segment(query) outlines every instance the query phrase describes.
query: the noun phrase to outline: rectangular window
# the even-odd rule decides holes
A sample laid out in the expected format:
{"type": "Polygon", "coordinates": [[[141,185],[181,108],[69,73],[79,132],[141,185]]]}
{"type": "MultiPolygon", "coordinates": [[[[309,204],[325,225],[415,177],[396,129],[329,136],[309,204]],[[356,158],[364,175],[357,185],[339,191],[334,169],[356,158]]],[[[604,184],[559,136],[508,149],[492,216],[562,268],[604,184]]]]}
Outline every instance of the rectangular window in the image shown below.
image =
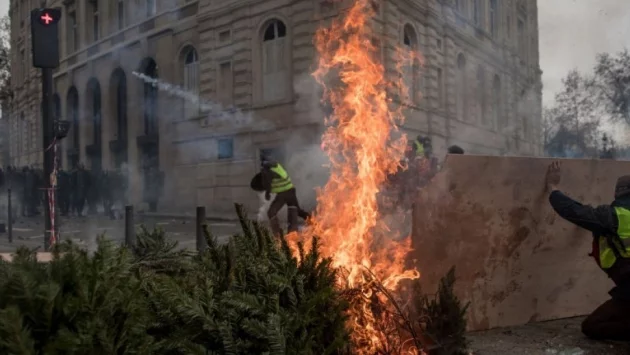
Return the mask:
{"type": "Polygon", "coordinates": [[[99,23],[99,13],[98,0],[93,0],[91,4],[92,8],[92,18],[93,26],[92,30],[93,38],[94,41],[98,41],[100,32],[99,23]]]}
{"type": "Polygon", "coordinates": [[[437,99],[438,105],[441,109],[444,105],[443,99],[444,95],[444,92],[443,71],[441,68],[437,68],[437,74],[436,72],[437,78],[437,99]]]}
{"type": "Polygon", "coordinates": [[[498,34],[498,0],[490,0],[490,31],[493,38],[496,38],[498,34]]]}
{"type": "Polygon", "coordinates": [[[22,84],[26,77],[25,69],[27,66],[26,64],[25,51],[23,48],[20,52],[20,57],[18,77],[21,82],[19,83],[22,84]]]}
{"type": "Polygon", "coordinates": [[[458,11],[463,14],[465,13],[465,0],[457,0],[457,2],[456,6],[458,11]]]}
{"type": "Polygon", "coordinates": [[[220,99],[221,104],[227,107],[233,105],[233,75],[232,66],[231,62],[225,62],[220,64],[219,73],[219,81],[218,96],[220,99]]]}
{"type": "Polygon", "coordinates": [[[145,0],[147,1],[146,4],[147,17],[151,17],[156,15],[157,11],[156,4],[156,0],[145,0]]]}
{"type": "Polygon", "coordinates": [[[123,29],[125,25],[124,20],[124,0],[118,0],[117,7],[117,13],[118,29],[121,30],[123,29]]]}
{"type": "Polygon", "coordinates": [[[231,138],[224,138],[218,140],[218,159],[222,160],[223,159],[229,159],[233,158],[233,139],[231,138]]]}
{"type": "Polygon", "coordinates": [[[473,19],[474,23],[478,26],[481,26],[482,22],[482,15],[481,0],[473,0],[473,19]]]}
{"type": "Polygon", "coordinates": [[[229,30],[224,30],[219,33],[219,42],[220,44],[224,44],[230,41],[231,33],[231,31],[229,30]]]}
{"type": "Polygon", "coordinates": [[[436,44],[437,50],[441,51],[442,49],[442,41],[439,37],[436,41],[436,44]]]}
{"type": "Polygon", "coordinates": [[[76,13],[77,12],[73,11],[68,13],[67,18],[67,43],[66,47],[67,55],[69,55],[74,52],[78,49],[78,35],[77,26],[76,13]]]}
{"type": "Polygon", "coordinates": [[[521,56],[521,60],[525,59],[527,43],[526,42],[525,24],[524,20],[520,19],[518,19],[517,25],[518,47],[519,55],[521,56]]]}

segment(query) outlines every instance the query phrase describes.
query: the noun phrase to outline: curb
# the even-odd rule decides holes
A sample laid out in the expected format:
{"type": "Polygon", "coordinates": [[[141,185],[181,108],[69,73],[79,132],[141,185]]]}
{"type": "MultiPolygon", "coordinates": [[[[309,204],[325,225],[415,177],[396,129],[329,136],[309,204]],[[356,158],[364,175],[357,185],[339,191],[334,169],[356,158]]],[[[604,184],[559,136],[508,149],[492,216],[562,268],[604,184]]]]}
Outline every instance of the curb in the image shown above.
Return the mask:
{"type": "MultiPolygon", "coordinates": [[[[176,214],[160,213],[140,212],[136,212],[135,216],[139,217],[160,218],[172,219],[181,220],[193,220],[197,217],[192,214],[176,214]]],[[[207,216],[206,219],[207,221],[216,222],[238,222],[238,218],[232,218],[217,216],[207,216]]]]}
{"type": "MultiPolygon", "coordinates": [[[[53,258],[53,254],[50,252],[38,252],[37,251],[36,256],[38,262],[50,262],[53,258]]],[[[7,262],[12,262],[14,253],[0,253],[0,259],[1,259],[7,262]]]]}

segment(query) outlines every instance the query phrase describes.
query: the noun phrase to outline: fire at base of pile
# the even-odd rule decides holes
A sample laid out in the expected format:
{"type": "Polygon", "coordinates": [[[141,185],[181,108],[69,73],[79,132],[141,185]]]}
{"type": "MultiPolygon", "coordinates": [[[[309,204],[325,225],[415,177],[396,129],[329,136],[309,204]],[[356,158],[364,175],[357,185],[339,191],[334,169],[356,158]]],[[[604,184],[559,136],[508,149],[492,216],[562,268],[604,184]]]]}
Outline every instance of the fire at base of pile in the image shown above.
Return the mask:
{"type": "MultiPolygon", "coordinates": [[[[376,276],[367,270],[363,274],[365,282],[357,287],[338,284],[341,294],[348,304],[348,315],[353,318],[347,320],[353,323],[353,328],[362,327],[375,327],[368,334],[378,334],[379,338],[363,339],[351,335],[353,342],[350,348],[340,351],[340,354],[352,354],[363,353],[363,349],[370,348],[373,354],[388,355],[407,355],[416,354],[439,355],[467,355],[468,342],[465,337],[467,304],[463,304],[454,293],[455,271],[453,267],[440,281],[436,294],[425,293],[421,286],[421,281],[415,280],[403,283],[397,292],[390,291],[380,282],[376,276]]],[[[289,246],[296,250],[303,250],[302,242],[295,244],[290,240],[297,235],[288,235],[286,239],[289,246]]],[[[339,279],[348,279],[342,268],[339,279]]],[[[295,253],[297,259],[303,252],[295,253]]]]}

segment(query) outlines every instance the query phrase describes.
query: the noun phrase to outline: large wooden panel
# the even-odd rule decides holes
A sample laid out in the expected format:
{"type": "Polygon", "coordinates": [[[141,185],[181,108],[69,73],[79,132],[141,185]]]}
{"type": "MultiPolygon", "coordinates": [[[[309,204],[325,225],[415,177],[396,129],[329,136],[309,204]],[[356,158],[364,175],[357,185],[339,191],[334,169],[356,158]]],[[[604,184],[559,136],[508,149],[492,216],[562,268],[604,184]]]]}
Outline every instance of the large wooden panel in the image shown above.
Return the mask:
{"type": "MultiPolygon", "coordinates": [[[[544,188],[545,172],[552,159],[541,158],[453,155],[447,157],[443,171],[420,193],[413,211],[413,229],[414,257],[422,275],[423,284],[429,289],[435,289],[438,280],[454,264],[457,269],[457,291],[461,298],[472,303],[469,312],[469,329],[478,330],[588,314],[609,297],[607,293],[613,284],[588,255],[591,249],[592,235],[558,217],[549,204],[544,188]]],[[[630,162],[563,159],[561,190],[570,196],[586,204],[596,205],[612,202],[616,177],[630,173],[630,162]]]]}

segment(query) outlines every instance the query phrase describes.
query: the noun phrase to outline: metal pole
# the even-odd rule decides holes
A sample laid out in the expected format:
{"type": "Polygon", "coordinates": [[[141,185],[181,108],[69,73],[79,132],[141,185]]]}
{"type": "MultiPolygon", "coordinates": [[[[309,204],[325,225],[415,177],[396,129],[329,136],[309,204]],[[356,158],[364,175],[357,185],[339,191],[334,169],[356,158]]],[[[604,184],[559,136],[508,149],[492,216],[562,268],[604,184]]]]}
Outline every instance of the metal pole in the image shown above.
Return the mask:
{"type": "Polygon", "coordinates": [[[9,242],[11,243],[13,242],[12,227],[13,212],[12,211],[11,191],[11,187],[6,191],[8,192],[7,196],[8,200],[8,226],[7,224],[8,230],[8,234],[9,242]]]}
{"type": "Polygon", "coordinates": [[[133,210],[133,206],[127,205],[125,208],[125,245],[129,247],[135,244],[135,228],[133,210]]]}
{"type": "Polygon", "coordinates": [[[53,80],[52,76],[53,72],[53,68],[42,68],[43,117],[42,118],[43,154],[45,201],[45,218],[44,247],[45,251],[49,251],[52,241],[54,244],[56,235],[51,218],[51,196],[49,193],[51,187],[51,183],[50,179],[53,172],[54,156],[54,150],[51,146],[54,138],[53,105],[52,99],[53,91],[53,80]]]}
{"type": "Polygon", "coordinates": [[[204,227],[206,218],[206,210],[204,206],[198,206],[196,209],[196,242],[197,252],[201,252],[205,251],[207,246],[206,243],[204,231],[204,227]]]}

